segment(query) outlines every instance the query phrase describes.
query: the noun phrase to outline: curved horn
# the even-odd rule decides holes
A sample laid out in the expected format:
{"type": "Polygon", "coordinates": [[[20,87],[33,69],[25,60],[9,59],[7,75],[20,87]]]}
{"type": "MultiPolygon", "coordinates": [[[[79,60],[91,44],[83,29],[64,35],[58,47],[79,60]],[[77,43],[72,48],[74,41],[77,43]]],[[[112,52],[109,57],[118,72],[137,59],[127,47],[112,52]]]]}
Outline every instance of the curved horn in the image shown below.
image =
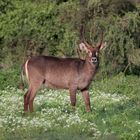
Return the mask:
{"type": "Polygon", "coordinates": [[[97,48],[101,49],[100,48],[103,42],[103,30],[101,33],[101,38],[99,42],[97,44],[97,48]]]}
{"type": "Polygon", "coordinates": [[[83,42],[84,42],[85,38],[84,39],[85,30],[84,25],[81,25],[80,30],[80,41],[83,42]]]}

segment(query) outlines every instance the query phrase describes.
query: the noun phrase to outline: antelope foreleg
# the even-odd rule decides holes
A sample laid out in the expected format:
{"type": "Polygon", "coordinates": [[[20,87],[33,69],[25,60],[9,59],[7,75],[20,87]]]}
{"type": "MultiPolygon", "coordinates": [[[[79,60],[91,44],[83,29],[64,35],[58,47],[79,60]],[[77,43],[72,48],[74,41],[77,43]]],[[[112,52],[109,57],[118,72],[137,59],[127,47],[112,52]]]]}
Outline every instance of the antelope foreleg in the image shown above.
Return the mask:
{"type": "Polygon", "coordinates": [[[91,112],[91,110],[90,99],[88,90],[83,90],[85,91],[82,91],[83,98],[85,103],[86,109],[87,112],[91,112]]]}
{"type": "Polygon", "coordinates": [[[72,106],[75,107],[76,103],[76,89],[71,89],[69,90],[70,94],[70,101],[72,106]]]}

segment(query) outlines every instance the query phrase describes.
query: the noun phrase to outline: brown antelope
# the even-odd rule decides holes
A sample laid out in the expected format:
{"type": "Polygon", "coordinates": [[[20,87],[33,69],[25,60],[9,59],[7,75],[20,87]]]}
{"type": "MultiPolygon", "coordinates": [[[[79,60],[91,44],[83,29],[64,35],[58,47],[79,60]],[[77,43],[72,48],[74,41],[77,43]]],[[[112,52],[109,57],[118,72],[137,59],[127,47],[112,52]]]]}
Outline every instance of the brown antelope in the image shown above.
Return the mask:
{"type": "Polygon", "coordinates": [[[86,108],[86,111],[89,112],[91,111],[90,100],[89,94],[88,90],[93,78],[97,71],[99,64],[99,51],[104,47],[104,43],[102,41],[96,45],[96,47],[91,46],[91,45],[84,41],[83,43],[79,44],[79,48],[81,51],[85,51],[87,55],[85,59],[86,60],[83,60],[79,58],[62,58],[50,56],[35,56],[28,59],[23,66],[23,71],[27,77],[29,86],[28,90],[24,96],[24,111],[27,112],[28,110],[33,113],[33,102],[36,95],[37,90],[41,87],[42,84],[47,86],[48,87],[52,88],[67,89],[69,90],[70,96],[71,105],[74,107],[76,104],[76,90],[80,90],[82,93],[86,108]]]}

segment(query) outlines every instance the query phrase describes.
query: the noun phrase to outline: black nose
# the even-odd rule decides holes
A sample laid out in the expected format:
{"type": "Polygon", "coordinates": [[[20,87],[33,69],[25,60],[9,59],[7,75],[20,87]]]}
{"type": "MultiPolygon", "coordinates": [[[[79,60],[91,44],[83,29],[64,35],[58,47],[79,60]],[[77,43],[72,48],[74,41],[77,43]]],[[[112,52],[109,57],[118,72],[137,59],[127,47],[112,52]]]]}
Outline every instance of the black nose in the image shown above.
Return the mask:
{"type": "Polygon", "coordinates": [[[92,57],[92,62],[95,63],[97,62],[97,58],[96,57],[92,57]]]}

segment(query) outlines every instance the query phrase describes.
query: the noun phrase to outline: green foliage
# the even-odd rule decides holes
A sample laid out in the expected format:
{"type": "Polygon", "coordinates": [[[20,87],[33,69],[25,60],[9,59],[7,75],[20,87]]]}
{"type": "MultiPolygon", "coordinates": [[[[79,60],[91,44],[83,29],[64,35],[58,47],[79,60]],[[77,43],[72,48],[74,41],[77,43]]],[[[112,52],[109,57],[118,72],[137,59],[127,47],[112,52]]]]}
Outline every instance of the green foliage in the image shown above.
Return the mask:
{"type": "Polygon", "coordinates": [[[136,10],[135,3],[131,0],[106,0],[107,1],[99,0],[89,0],[88,2],[88,6],[90,10],[90,12],[93,12],[93,15],[96,16],[96,15],[101,16],[106,16],[110,14],[116,14],[121,16],[125,14],[127,12],[136,10]]]}
{"type": "MultiPolygon", "coordinates": [[[[52,37],[56,34],[55,28],[56,30],[55,24],[52,18],[53,18],[52,15],[55,14],[55,4],[43,3],[38,6],[37,2],[36,4],[35,4],[31,2],[26,2],[21,4],[21,2],[16,4],[16,9],[6,15],[3,15],[1,25],[1,31],[0,38],[2,38],[4,43],[6,43],[2,45],[4,53],[10,52],[16,60],[19,56],[20,62],[25,58],[20,58],[20,56],[25,57],[26,54],[29,55],[32,53],[33,55],[36,54],[37,48],[39,52],[41,47],[42,49],[50,39],[54,39],[50,37],[52,37]],[[9,46],[8,48],[6,47],[9,46]]],[[[15,62],[14,58],[12,58],[14,62],[15,62]]],[[[49,43],[51,44],[53,41],[49,43]]]]}
{"type": "MultiPolygon", "coordinates": [[[[139,35],[138,37],[139,32],[138,28],[140,27],[140,21],[139,14],[136,12],[131,12],[126,14],[122,17],[121,18],[117,16],[110,16],[103,19],[98,19],[94,22],[93,29],[97,26],[98,26],[104,29],[105,39],[107,42],[107,47],[105,51],[103,52],[103,56],[101,57],[102,61],[101,64],[103,65],[101,69],[102,72],[105,73],[111,74],[115,72],[116,73],[122,71],[126,73],[132,73],[139,74],[138,69],[140,69],[139,58],[140,57],[139,52],[139,39],[140,41],[139,35]]],[[[91,25],[93,22],[94,21],[91,21],[91,25]]],[[[91,28],[91,32],[93,32],[92,30],[91,28]]]]}
{"type": "Polygon", "coordinates": [[[20,68],[19,67],[17,68],[12,68],[8,70],[4,71],[6,70],[1,70],[0,73],[0,88],[1,90],[4,89],[9,86],[18,87],[19,85],[18,86],[20,79],[20,75],[19,77],[20,73],[20,68]]]}
{"type": "Polygon", "coordinates": [[[80,31],[81,26],[84,26],[85,30],[84,36],[87,41],[92,42],[98,42],[102,31],[105,39],[103,40],[107,42],[107,48],[101,54],[101,68],[100,75],[104,76],[118,73],[123,71],[127,74],[135,74],[139,75],[140,64],[138,60],[139,60],[139,48],[140,36],[139,38],[140,30],[140,17],[139,19],[140,8],[135,5],[131,0],[108,0],[104,1],[100,0],[77,1],[71,0],[54,0],[56,1],[48,0],[49,1],[41,0],[38,1],[28,0],[21,1],[17,0],[9,1],[11,0],[1,0],[0,5],[0,66],[6,69],[16,64],[21,65],[25,60],[27,56],[31,55],[38,55],[42,54],[47,55],[52,55],[64,57],[73,57],[77,56],[76,49],[81,38],[80,31]]]}
{"type": "Polygon", "coordinates": [[[10,11],[14,9],[14,7],[13,3],[9,0],[1,0],[0,3],[0,15],[3,14],[5,14],[10,11]]]}

